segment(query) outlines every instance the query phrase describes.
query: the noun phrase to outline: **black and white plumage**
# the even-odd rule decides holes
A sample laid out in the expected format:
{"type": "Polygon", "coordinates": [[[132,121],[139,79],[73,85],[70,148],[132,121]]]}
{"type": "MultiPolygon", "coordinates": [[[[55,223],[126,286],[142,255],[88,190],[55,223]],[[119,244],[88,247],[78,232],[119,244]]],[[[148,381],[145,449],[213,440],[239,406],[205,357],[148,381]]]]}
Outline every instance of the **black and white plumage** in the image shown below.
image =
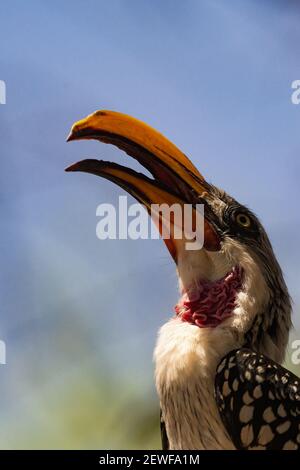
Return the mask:
{"type": "Polygon", "coordinates": [[[300,446],[300,379],[289,371],[268,358],[249,349],[243,348],[229,353],[221,362],[217,369],[215,384],[216,401],[225,427],[237,449],[270,450],[297,450],[300,446]]]}
{"type": "Polygon", "coordinates": [[[120,165],[98,160],[84,160],[69,167],[66,171],[82,171],[100,176],[116,183],[149,208],[152,203],[204,204],[205,210],[205,240],[202,250],[190,251],[186,249],[185,240],[170,239],[164,240],[177,268],[181,298],[176,307],[176,314],[160,330],[154,354],[156,385],[160,400],[162,439],[164,449],[297,449],[299,444],[299,383],[297,378],[279,365],[284,358],[291,322],[291,301],[282,273],[267,235],[260,222],[254,214],[223,191],[208,183],[184,154],[159,133],[143,123],[123,114],[107,111],[98,111],[74,125],[68,140],[94,139],[115,145],[137,160],[151,173],[152,179],[120,165]]]}

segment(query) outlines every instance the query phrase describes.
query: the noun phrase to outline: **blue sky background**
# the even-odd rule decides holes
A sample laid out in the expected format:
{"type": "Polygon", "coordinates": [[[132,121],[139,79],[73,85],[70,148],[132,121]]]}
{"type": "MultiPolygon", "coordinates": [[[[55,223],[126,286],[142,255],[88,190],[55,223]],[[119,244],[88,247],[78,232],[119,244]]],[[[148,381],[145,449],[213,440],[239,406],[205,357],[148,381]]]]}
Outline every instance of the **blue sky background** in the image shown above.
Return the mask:
{"type": "Polygon", "coordinates": [[[299,250],[300,215],[299,210],[300,107],[291,103],[291,82],[300,78],[299,46],[300,42],[300,10],[297,2],[291,1],[152,0],[68,1],[1,0],[0,59],[0,77],[7,85],[7,104],[0,107],[1,168],[0,179],[0,205],[2,220],[0,260],[2,266],[0,288],[1,305],[0,336],[7,344],[7,366],[0,366],[1,401],[0,406],[0,447],[150,447],[158,444],[158,433],[147,429],[142,437],[128,427],[158,412],[153,382],[152,352],[158,327],[170,316],[177,297],[175,270],[162,241],[98,241],[95,234],[97,205],[102,202],[117,203],[121,190],[109,183],[85,174],[64,174],[64,166],[84,157],[96,157],[126,162],[123,154],[113,148],[94,142],[64,143],[72,123],[97,109],[112,109],[130,114],[147,122],[165,134],[189,156],[207,178],[253,209],[262,220],[270,236],[281,264],[294,301],[294,323],[300,329],[299,250]]]}

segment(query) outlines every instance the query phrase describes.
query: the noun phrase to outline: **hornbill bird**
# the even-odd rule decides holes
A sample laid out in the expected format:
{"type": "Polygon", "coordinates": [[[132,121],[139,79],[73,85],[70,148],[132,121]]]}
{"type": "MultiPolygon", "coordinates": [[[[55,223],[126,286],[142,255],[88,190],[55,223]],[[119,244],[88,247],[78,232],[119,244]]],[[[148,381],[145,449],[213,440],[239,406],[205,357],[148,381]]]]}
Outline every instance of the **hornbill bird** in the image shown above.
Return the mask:
{"type": "Polygon", "coordinates": [[[176,264],[181,297],[175,308],[175,314],[160,330],[154,355],[156,384],[160,400],[162,441],[164,449],[200,450],[205,449],[297,449],[300,445],[300,392],[299,379],[280,365],[284,358],[291,322],[291,300],[280,268],[265,230],[254,214],[226,193],[206,181],[185,154],[158,132],[142,122],[124,114],[111,111],[98,111],[74,124],[67,140],[94,139],[114,145],[135,159],[152,174],[152,178],[115,163],[93,159],[83,160],[68,167],[66,171],[81,171],[101,176],[119,185],[149,209],[152,204],[204,204],[204,243],[201,250],[187,250],[183,239],[172,238],[163,240],[176,264]]]}

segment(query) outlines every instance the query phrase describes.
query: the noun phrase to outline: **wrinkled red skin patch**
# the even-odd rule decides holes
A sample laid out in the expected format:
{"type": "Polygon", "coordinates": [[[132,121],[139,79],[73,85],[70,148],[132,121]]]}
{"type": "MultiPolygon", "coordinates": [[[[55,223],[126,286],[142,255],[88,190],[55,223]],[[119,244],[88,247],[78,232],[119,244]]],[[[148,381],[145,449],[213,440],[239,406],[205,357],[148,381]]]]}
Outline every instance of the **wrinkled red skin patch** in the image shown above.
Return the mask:
{"type": "Polygon", "coordinates": [[[242,289],[243,275],[243,270],[239,267],[235,267],[232,271],[227,274],[221,279],[213,282],[201,281],[192,289],[188,289],[184,291],[182,296],[175,307],[176,315],[184,321],[188,322],[201,328],[216,327],[226,319],[232,316],[236,303],[236,297],[238,293],[242,289]]]}

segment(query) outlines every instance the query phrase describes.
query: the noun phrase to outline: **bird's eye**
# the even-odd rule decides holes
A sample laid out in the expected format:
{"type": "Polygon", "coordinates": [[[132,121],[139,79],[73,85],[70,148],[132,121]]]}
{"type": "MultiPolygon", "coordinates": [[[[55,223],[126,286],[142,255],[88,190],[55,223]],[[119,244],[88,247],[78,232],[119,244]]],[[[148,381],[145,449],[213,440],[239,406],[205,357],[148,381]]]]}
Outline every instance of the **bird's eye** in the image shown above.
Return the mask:
{"type": "Polygon", "coordinates": [[[246,228],[246,229],[251,227],[252,223],[250,217],[247,215],[243,213],[238,213],[236,216],[236,221],[241,227],[246,228]]]}

